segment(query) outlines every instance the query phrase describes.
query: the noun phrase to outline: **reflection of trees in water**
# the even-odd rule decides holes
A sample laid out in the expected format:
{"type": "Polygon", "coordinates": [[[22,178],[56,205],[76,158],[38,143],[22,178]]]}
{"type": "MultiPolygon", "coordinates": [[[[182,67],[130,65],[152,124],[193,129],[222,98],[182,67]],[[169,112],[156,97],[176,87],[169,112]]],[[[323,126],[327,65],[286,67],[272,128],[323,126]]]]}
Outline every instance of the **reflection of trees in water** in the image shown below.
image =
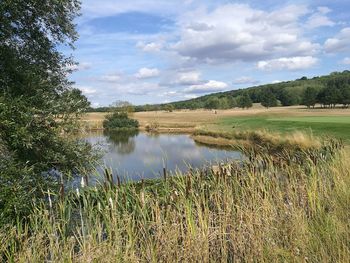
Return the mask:
{"type": "Polygon", "coordinates": [[[105,137],[106,136],[108,143],[111,143],[118,153],[123,155],[132,153],[135,149],[135,140],[134,138],[140,133],[136,130],[130,130],[128,131],[114,131],[104,132],[105,137]]]}

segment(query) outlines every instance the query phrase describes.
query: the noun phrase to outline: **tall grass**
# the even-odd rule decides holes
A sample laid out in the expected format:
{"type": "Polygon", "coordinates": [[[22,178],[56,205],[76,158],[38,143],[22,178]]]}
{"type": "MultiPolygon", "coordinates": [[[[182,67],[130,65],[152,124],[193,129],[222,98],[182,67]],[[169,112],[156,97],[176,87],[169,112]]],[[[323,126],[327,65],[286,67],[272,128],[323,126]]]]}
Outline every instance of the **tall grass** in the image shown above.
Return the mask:
{"type": "Polygon", "coordinates": [[[85,187],[50,206],[42,204],[25,223],[18,220],[18,225],[0,229],[0,254],[4,261],[24,262],[208,262],[350,262],[350,166],[347,153],[335,142],[331,142],[315,150],[281,151],[279,155],[272,155],[263,150],[245,149],[247,159],[241,163],[234,162],[223,165],[218,171],[206,170],[192,170],[187,174],[178,174],[165,180],[133,182],[118,185],[107,185],[93,189],[85,187]]]}

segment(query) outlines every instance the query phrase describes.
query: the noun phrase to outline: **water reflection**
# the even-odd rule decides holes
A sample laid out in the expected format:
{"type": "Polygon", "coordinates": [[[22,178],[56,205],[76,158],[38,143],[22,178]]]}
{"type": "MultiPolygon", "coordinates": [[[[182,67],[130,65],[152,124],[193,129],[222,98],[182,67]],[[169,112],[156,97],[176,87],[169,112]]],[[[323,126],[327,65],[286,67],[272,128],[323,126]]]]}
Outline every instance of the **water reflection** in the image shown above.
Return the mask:
{"type": "Polygon", "coordinates": [[[129,131],[118,131],[104,132],[103,135],[107,138],[107,142],[109,146],[109,151],[111,152],[115,151],[122,155],[129,154],[135,151],[135,137],[140,133],[136,130],[131,130],[129,131]]]}
{"type": "Polygon", "coordinates": [[[112,169],[114,176],[117,174],[122,177],[126,175],[129,179],[138,180],[142,178],[152,178],[159,177],[162,171],[164,165],[168,171],[187,171],[190,167],[197,168],[227,159],[241,159],[241,153],[234,151],[230,151],[220,148],[210,148],[206,146],[195,143],[189,135],[159,134],[153,134],[133,132],[115,132],[111,133],[94,133],[87,136],[86,140],[102,149],[104,153],[101,164],[112,169]]]}

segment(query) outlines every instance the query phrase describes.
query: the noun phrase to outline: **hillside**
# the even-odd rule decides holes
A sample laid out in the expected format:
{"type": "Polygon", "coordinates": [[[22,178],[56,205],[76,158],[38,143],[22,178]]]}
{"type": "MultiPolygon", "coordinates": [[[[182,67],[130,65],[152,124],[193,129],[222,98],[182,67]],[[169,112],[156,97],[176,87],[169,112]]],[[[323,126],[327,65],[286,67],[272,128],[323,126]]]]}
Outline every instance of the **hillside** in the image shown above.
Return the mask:
{"type": "Polygon", "coordinates": [[[288,81],[279,83],[262,85],[251,87],[244,89],[233,90],[225,92],[216,93],[203,96],[193,99],[166,104],[158,105],[164,107],[167,105],[172,105],[177,109],[185,109],[206,108],[210,101],[216,98],[218,98],[222,108],[235,106],[237,105],[229,105],[235,103],[234,99],[247,93],[251,99],[253,103],[260,103],[264,92],[269,91],[274,95],[282,106],[287,106],[298,105],[302,103],[303,95],[307,87],[315,88],[319,92],[331,83],[340,82],[350,85],[350,71],[346,70],[342,72],[335,72],[328,75],[316,77],[309,79],[305,77],[292,81],[288,81]]]}
{"type": "MultiPolygon", "coordinates": [[[[346,108],[350,103],[350,70],[345,70],[342,72],[334,72],[324,76],[317,76],[309,79],[305,77],[291,81],[287,81],[273,84],[268,84],[250,87],[248,88],[216,93],[211,94],[192,99],[163,104],[144,105],[134,106],[135,112],[146,111],[166,110],[171,111],[175,109],[196,109],[200,108],[215,109],[227,109],[237,107],[244,107],[249,108],[254,103],[261,103],[267,107],[271,107],[280,105],[283,106],[303,105],[312,106],[319,103],[325,106],[331,107],[336,104],[343,104],[346,108]],[[309,94],[305,94],[309,87],[309,94]],[[310,96],[305,98],[308,95],[310,96]]],[[[102,112],[111,111],[111,107],[101,107],[92,109],[89,111],[102,112]]]]}

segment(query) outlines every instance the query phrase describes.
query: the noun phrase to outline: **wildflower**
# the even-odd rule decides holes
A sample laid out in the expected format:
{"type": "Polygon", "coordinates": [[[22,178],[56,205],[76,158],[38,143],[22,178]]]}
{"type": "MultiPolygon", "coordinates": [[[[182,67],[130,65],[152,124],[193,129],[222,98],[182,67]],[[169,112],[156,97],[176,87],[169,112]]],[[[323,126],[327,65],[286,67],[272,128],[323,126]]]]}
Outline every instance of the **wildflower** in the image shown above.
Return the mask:
{"type": "Polygon", "coordinates": [[[80,193],[78,188],[76,188],[76,192],[78,197],[80,197],[80,193]]]}

